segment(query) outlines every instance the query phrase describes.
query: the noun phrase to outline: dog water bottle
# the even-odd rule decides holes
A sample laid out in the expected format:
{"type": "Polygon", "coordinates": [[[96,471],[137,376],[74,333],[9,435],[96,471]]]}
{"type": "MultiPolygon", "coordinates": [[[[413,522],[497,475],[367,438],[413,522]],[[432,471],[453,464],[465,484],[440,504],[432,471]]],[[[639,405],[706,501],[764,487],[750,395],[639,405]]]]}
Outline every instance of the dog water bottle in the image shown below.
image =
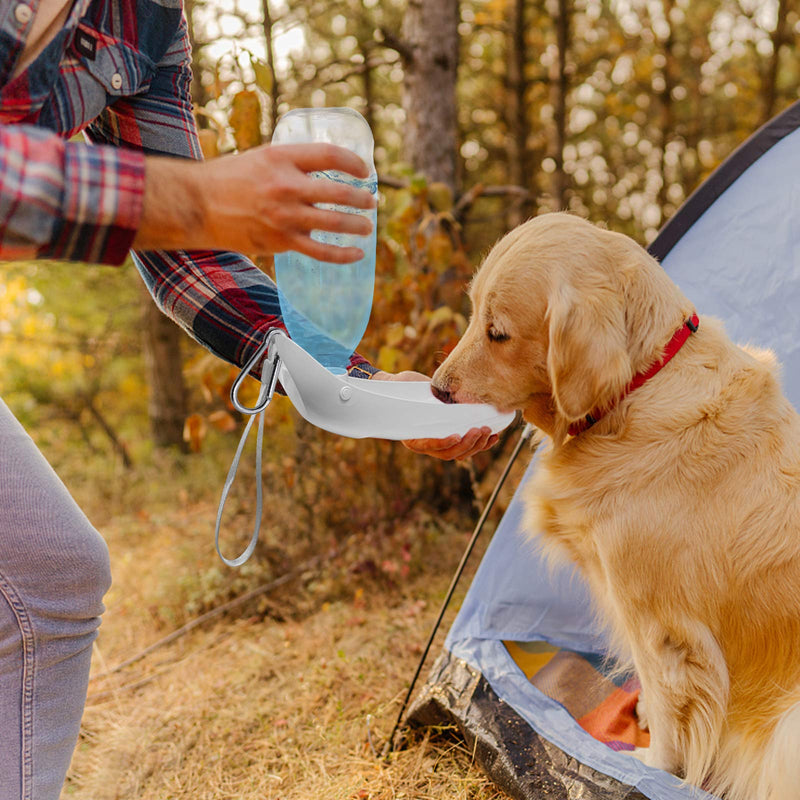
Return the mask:
{"type": "MultiPolygon", "coordinates": [[[[370,235],[361,236],[353,234],[312,231],[312,238],[323,243],[359,247],[365,254],[360,261],[348,264],[322,262],[294,251],[275,255],[276,278],[282,315],[291,339],[333,373],[344,373],[350,358],[366,330],[372,307],[375,273],[377,211],[357,209],[321,204],[320,208],[332,208],[369,217],[373,227],[370,235]]],[[[377,196],[377,176],[373,161],[373,138],[367,121],[356,111],[348,108],[293,109],[279,120],[272,139],[272,144],[330,143],[345,147],[357,154],[369,167],[371,174],[364,180],[336,171],[312,173],[312,177],[323,178],[367,189],[377,196]]]]}

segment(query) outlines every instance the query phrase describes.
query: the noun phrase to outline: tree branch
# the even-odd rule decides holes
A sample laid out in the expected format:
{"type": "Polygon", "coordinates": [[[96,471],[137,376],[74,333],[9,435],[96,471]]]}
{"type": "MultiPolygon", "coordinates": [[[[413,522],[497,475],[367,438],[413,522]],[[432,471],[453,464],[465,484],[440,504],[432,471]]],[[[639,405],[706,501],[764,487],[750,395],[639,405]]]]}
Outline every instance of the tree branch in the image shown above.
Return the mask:
{"type": "MultiPolygon", "coordinates": [[[[515,185],[493,185],[487,186],[479,182],[459,197],[453,207],[452,214],[458,222],[462,221],[475,201],[480,197],[512,197],[514,205],[518,205],[534,198],[534,194],[524,187],[515,185]]],[[[409,188],[411,183],[407,180],[385,175],[378,175],[378,185],[387,188],[401,190],[409,188]]]]}
{"type": "Polygon", "coordinates": [[[406,64],[414,61],[414,54],[412,48],[398,36],[388,29],[382,27],[377,30],[381,37],[378,43],[398,53],[406,64]]]}
{"type": "Polygon", "coordinates": [[[85,401],[87,409],[109,439],[113,447],[121,457],[125,468],[131,468],[133,464],[126,446],[119,438],[114,430],[99,410],[94,403],[94,397],[87,397],[85,401]]]}

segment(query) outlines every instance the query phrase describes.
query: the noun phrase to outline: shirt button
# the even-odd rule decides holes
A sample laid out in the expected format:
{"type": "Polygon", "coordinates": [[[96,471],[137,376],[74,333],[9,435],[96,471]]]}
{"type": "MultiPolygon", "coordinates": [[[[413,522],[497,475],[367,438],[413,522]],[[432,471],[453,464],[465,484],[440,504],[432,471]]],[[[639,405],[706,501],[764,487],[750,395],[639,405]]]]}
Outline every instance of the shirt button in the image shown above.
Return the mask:
{"type": "Polygon", "coordinates": [[[123,81],[122,76],[118,73],[114,73],[111,79],[111,85],[113,89],[118,90],[122,87],[123,81]]]}
{"type": "Polygon", "coordinates": [[[33,18],[33,10],[27,5],[23,3],[19,3],[15,8],[14,14],[17,21],[20,25],[25,25],[33,18]]]}

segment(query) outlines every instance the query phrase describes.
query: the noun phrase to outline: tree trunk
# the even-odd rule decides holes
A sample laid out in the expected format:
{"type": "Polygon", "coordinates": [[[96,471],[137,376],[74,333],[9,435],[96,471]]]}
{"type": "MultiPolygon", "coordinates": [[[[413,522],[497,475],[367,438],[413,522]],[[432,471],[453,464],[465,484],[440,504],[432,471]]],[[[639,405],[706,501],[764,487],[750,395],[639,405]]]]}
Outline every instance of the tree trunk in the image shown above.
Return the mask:
{"type": "Polygon", "coordinates": [[[772,53],[767,65],[766,73],[763,84],[763,103],[762,124],[768,122],[775,113],[777,97],[777,82],[781,47],[788,41],[787,30],[787,0],[779,0],[775,30],[771,33],[772,53]]]}
{"type": "Polygon", "coordinates": [[[555,162],[555,169],[553,173],[553,200],[556,210],[566,209],[568,180],[564,167],[564,159],[563,155],[567,136],[567,97],[569,89],[569,80],[567,58],[570,41],[570,13],[569,0],[558,0],[558,16],[556,21],[557,49],[553,90],[553,101],[555,130],[553,158],[555,162]]]}
{"type": "MultiPolygon", "coordinates": [[[[529,130],[526,101],[527,81],[525,75],[526,52],[525,43],[525,14],[526,0],[510,0],[507,73],[507,106],[509,183],[514,186],[528,187],[530,183],[529,160],[527,156],[527,145],[529,130]]],[[[508,214],[508,227],[512,228],[522,223],[528,216],[528,202],[514,203],[508,214]]]]}
{"type": "Polygon", "coordinates": [[[275,66],[273,42],[273,22],[269,0],[262,0],[262,6],[264,18],[263,22],[267,62],[271,78],[270,94],[271,100],[270,116],[271,126],[268,139],[272,135],[277,124],[278,116],[278,109],[280,93],[275,66]]]}
{"type": "Polygon", "coordinates": [[[459,8],[458,0],[409,0],[403,23],[404,88],[403,103],[406,114],[405,147],[408,160],[432,182],[442,182],[455,192],[457,148],[456,84],[459,40],[458,35],[459,8]]]}
{"type": "Polygon", "coordinates": [[[143,349],[149,394],[148,411],[154,443],[160,447],[177,446],[186,453],[186,446],[183,440],[183,428],[187,413],[187,396],[182,369],[181,344],[182,333],[178,327],[158,309],[143,287],[145,293],[143,315],[143,349]]]}
{"type": "Polygon", "coordinates": [[[667,148],[673,135],[674,122],[673,103],[673,93],[678,72],[675,55],[675,41],[673,33],[672,11],[674,7],[674,0],[664,0],[663,4],[664,14],[669,28],[669,32],[663,46],[665,62],[662,72],[664,85],[660,93],[661,117],[661,186],[659,190],[658,202],[663,218],[668,199],[668,193],[669,185],[666,160],[667,148]]]}
{"type": "Polygon", "coordinates": [[[375,122],[375,97],[372,67],[370,62],[371,50],[360,38],[359,43],[360,53],[363,59],[364,66],[363,81],[364,116],[368,124],[374,135],[376,129],[375,122]]]}
{"type": "Polygon", "coordinates": [[[192,101],[195,108],[202,108],[208,100],[207,93],[201,82],[201,71],[199,59],[200,46],[195,39],[195,33],[193,17],[194,7],[197,0],[184,0],[184,11],[187,22],[188,34],[192,49],[191,72],[192,70],[191,93],[192,101]]]}

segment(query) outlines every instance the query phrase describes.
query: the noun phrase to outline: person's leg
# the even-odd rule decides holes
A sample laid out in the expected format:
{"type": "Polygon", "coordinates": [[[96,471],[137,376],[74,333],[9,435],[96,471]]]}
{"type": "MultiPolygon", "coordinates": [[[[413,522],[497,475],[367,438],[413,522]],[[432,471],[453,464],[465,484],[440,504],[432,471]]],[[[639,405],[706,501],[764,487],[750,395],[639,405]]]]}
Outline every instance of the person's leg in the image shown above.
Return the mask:
{"type": "Polygon", "coordinates": [[[103,609],[102,598],[111,582],[107,547],[4,403],[0,399],[0,800],[57,800],[76,743],[86,695],[92,646],[103,609]]]}

